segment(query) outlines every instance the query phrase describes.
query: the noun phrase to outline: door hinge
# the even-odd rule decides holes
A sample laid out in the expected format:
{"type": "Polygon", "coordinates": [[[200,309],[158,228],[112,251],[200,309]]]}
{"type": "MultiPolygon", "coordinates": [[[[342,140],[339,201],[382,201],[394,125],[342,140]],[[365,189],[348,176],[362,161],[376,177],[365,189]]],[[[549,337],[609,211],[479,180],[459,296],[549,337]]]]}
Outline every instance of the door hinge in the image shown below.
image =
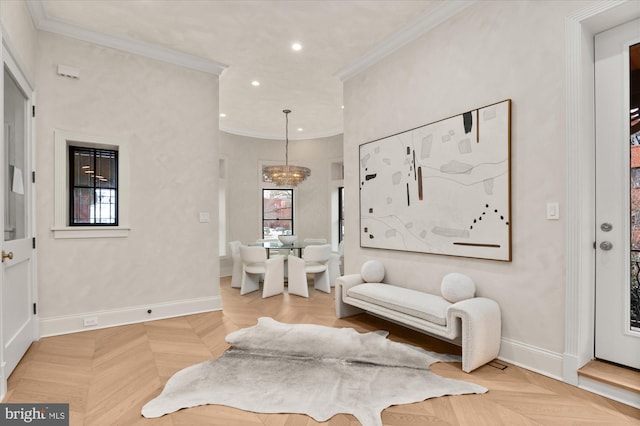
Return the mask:
{"type": "Polygon", "coordinates": [[[32,239],[32,248],[35,249],[36,249],[36,239],[34,236],[32,239]]]}
{"type": "Polygon", "coordinates": [[[35,171],[32,171],[32,183],[35,183],[36,179],[36,175],[35,171]]]}
{"type": "Polygon", "coordinates": [[[35,303],[33,303],[33,315],[36,315],[37,313],[37,304],[35,303]]]}
{"type": "Polygon", "coordinates": [[[34,104],[32,107],[32,117],[35,118],[36,114],[36,107],[34,104]]]}

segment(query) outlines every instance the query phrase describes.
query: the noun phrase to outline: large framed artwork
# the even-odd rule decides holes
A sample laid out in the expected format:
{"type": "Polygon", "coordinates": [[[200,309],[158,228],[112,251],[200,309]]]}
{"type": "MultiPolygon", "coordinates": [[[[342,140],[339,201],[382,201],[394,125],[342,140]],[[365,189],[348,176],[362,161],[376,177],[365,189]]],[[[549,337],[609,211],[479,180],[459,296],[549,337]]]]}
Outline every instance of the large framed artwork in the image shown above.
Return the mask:
{"type": "Polygon", "coordinates": [[[510,168],[511,100],[505,100],[410,130],[360,145],[360,247],[428,253],[507,261],[511,261],[510,168]]]}

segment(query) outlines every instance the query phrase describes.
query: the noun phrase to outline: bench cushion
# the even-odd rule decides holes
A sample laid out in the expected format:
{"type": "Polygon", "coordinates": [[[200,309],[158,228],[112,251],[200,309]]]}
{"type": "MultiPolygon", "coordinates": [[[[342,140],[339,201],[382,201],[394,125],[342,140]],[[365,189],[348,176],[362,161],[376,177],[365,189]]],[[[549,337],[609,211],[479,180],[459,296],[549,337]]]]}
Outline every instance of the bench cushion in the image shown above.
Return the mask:
{"type": "Polygon", "coordinates": [[[384,265],[380,261],[374,260],[369,260],[362,265],[360,274],[364,282],[371,283],[382,283],[385,273],[384,265]]]}
{"type": "Polygon", "coordinates": [[[449,302],[454,303],[475,297],[475,284],[471,278],[463,274],[457,273],[449,273],[442,279],[441,288],[441,295],[449,302]]]}
{"type": "Polygon", "coordinates": [[[447,308],[452,304],[440,296],[392,285],[379,283],[367,283],[354,286],[347,291],[347,296],[381,306],[429,321],[442,326],[446,326],[446,316],[447,308]]]}

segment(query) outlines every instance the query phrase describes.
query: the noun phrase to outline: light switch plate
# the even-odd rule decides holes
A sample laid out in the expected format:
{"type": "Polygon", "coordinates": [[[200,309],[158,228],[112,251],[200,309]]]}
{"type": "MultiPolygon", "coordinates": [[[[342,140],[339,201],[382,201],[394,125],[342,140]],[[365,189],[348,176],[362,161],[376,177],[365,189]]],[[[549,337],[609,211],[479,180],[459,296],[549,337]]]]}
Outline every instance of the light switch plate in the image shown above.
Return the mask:
{"type": "Polygon", "coordinates": [[[559,220],[559,203],[555,202],[548,202],[546,206],[546,218],[549,220],[559,220]]]}
{"type": "Polygon", "coordinates": [[[210,220],[210,216],[209,212],[200,212],[199,215],[199,222],[202,223],[208,223],[210,220]]]}

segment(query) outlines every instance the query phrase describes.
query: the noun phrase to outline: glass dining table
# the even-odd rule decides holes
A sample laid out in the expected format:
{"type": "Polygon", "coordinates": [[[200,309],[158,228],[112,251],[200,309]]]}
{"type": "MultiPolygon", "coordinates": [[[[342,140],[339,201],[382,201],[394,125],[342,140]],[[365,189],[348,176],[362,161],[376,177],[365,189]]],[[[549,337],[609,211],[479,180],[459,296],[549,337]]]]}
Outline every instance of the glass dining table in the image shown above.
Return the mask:
{"type": "Polygon", "coordinates": [[[255,246],[263,246],[267,251],[267,257],[269,257],[271,250],[284,250],[297,251],[297,256],[302,258],[302,252],[304,248],[310,245],[317,245],[317,243],[305,242],[298,242],[291,244],[284,244],[277,240],[272,241],[268,241],[252,243],[248,245],[255,246]]]}

